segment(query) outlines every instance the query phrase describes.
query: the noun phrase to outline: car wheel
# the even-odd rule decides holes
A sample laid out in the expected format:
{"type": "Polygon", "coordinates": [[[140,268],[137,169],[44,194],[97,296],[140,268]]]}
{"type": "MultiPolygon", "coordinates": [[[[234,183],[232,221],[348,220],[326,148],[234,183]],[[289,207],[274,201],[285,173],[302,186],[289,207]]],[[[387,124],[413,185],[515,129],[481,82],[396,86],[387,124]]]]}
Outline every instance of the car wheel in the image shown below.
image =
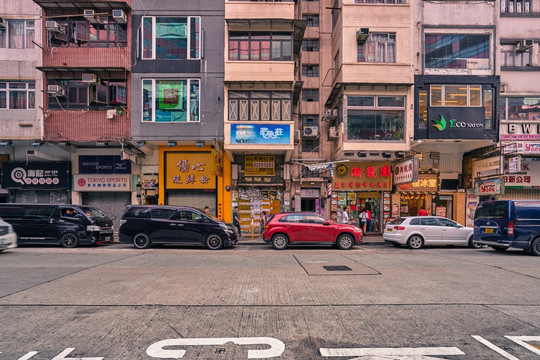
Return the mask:
{"type": "Polygon", "coordinates": [[[78,239],[77,234],[69,232],[71,233],[67,233],[63,234],[60,240],[61,245],[66,248],[72,248],[77,247],[78,243],[78,239]]]}
{"type": "Polygon", "coordinates": [[[141,249],[145,249],[149,247],[150,247],[151,243],[150,237],[145,233],[137,233],[133,238],[133,244],[136,248],[141,249]]]}
{"type": "Polygon", "coordinates": [[[219,235],[215,234],[210,234],[206,239],[205,244],[208,249],[214,250],[218,250],[222,248],[223,248],[223,241],[221,237],[219,235]]]}
{"type": "Polygon", "coordinates": [[[288,244],[288,239],[286,235],[282,234],[275,234],[272,238],[272,244],[275,250],[282,250],[286,248],[288,244]]]}
{"type": "Polygon", "coordinates": [[[352,248],[354,244],[354,238],[349,234],[343,234],[339,236],[337,240],[337,244],[338,248],[344,250],[348,250],[352,248]]]}
{"type": "Polygon", "coordinates": [[[536,238],[532,241],[531,246],[531,253],[536,256],[540,256],[540,238],[536,238]]]}
{"type": "Polygon", "coordinates": [[[492,246],[492,247],[495,251],[502,252],[506,251],[508,249],[507,247],[497,246],[492,246]]]}
{"type": "Polygon", "coordinates": [[[485,245],[481,244],[480,244],[474,241],[473,237],[470,237],[468,242],[468,246],[472,248],[479,249],[483,247],[485,245]]]}
{"type": "Polygon", "coordinates": [[[408,248],[413,249],[418,249],[422,248],[423,244],[423,239],[421,236],[417,235],[413,235],[408,239],[407,244],[408,248]]]}

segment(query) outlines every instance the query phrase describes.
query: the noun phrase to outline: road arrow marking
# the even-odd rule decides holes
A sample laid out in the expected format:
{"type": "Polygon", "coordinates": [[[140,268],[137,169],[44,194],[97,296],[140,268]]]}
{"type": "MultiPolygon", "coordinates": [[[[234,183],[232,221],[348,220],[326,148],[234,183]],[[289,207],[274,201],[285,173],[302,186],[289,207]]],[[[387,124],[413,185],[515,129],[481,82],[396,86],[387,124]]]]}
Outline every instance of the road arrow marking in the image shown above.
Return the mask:
{"type": "Polygon", "coordinates": [[[540,343],[540,336],[504,336],[507,338],[534,353],[540,355],[540,348],[537,346],[526,343],[528,341],[539,341],[540,343]]]}
{"type": "Polygon", "coordinates": [[[38,351],[30,351],[32,352],[28,352],[27,354],[17,360],[27,360],[31,358],[35,355],[38,354],[38,351]]]}
{"type": "Polygon", "coordinates": [[[510,360],[519,360],[519,358],[515,357],[492,343],[485,339],[480,336],[475,335],[471,335],[472,337],[489,348],[510,360]]]}
{"type": "Polygon", "coordinates": [[[51,360],[102,360],[105,358],[101,357],[87,357],[81,358],[83,357],[75,358],[70,358],[64,357],[70,354],[74,349],[75,348],[66,348],[65,350],[51,360]]]}
{"type": "Polygon", "coordinates": [[[321,355],[325,357],[333,357],[360,356],[351,360],[364,359],[377,360],[390,359],[413,359],[415,360],[440,359],[432,356],[443,355],[465,355],[458,347],[422,347],[418,348],[320,348],[321,355]]]}

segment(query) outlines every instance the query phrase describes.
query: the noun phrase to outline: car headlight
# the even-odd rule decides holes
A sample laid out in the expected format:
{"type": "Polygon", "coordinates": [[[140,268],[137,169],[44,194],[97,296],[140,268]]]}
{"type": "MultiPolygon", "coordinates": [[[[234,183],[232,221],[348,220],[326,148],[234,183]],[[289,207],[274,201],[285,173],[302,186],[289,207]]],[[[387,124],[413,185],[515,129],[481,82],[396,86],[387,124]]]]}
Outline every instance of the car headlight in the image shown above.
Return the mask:
{"type": "Polygon", "coordinates": [[[226,224],[220,223],[219,222],[219,226],[225,231],[228,231],[229,230],[226,224]]]}
{"type": "Polygon", "coordinates": [[[87,231],[100,231],[100,226],[98,225],[87,225],[87,231]]]}

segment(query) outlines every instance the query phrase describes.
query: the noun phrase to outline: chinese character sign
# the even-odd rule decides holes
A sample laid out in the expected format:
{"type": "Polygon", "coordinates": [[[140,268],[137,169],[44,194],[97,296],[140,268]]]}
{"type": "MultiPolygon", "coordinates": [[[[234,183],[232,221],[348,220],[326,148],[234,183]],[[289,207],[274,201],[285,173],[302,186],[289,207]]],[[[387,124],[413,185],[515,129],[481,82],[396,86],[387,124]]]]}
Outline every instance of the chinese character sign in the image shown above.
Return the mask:
{"type": "Polygon", "coordinates": [[[216,178],[214,164],[214,155],[211,151],[193,152],[165,152],[165,163],[166,167],[165,172],[166,189],[216,189],[216,178]]]}
{"type": "Polygon", "coordinates": [[[337,191],[342,190],[368,191],[379,190],[391,190],[391,170],[390,163],[384,162],[347,162],[337,164],[335,170],[333,180],[333,189],[337,191]]]}

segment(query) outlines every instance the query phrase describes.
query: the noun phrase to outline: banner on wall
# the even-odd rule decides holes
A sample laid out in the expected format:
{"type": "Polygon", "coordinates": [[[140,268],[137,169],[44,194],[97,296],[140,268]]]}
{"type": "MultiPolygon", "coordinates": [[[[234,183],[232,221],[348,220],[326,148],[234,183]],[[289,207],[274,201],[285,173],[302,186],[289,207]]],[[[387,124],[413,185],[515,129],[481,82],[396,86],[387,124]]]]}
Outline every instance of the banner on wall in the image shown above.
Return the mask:
{"type": "Polygon", "coordinates": [[[189,152],[184,152],[173,151],[164,153],[165,159],[165,185],[167,189],[216,189],[216,177],[213,166],[214,162],[214,155],[211,151],[189,152]]]}

